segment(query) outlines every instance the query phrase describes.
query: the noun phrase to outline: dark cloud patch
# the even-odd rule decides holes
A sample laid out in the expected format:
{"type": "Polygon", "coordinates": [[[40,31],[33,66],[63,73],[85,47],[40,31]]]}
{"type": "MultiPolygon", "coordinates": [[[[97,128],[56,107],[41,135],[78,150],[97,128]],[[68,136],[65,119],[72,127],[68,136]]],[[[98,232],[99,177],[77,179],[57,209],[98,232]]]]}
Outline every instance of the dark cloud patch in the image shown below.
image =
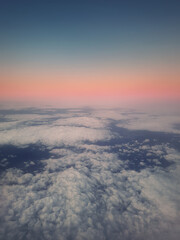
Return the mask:
{"type": "MultiPolygon", "coordinates": [[[[162,132],[143,130],[130,130],[126,128],[116,126],[119,124],[117,123],[129,121],[127,120],[113,120],[109,123],[108,127],[111,131],[116,137],[109,142],[108,141],[107,145],[113,145],[123,143],[129,142],[127,143],[132,143],[135,141],[141,142],[142,143],[145,139],[149,139],[149,140],[148,144],[154,146],[152,145],[158,144],[167,143],[172,147],[180,151],[180,143],[178,140],[180,136],[179,134],[162,132]]],[[[107,141],[100,141],[96,143],[102,145],[106,145],[106,142],[107,141]]]]}
{"type": "Polygon", "coordinates": [[[3,122],[1,123],[6,122],[11,122],[16,121],[11,119],[4,117],[6,116],[1,116],[0,118],[0,122],[3,122]]]}
{"type": "Polygon", "coordinates": [[[41,160],[51,157],[50,156],[49,150],[44,146],[42,145],[38,145],[32,144],[21,148],[22,147],[17,147],[13,145],[1,145],[0,148],[0,163],[4,162],[4,159],[6,159],[6,165],[3,166],[2,164],[0,166],[0,170],[1,172],[9,168],[17,168],[22,170],[25,172],[34,172],[41,171],[43,166],[41,162],[41,160]]]}
{"type": "Polygon", "coordinates": [[[22,114],[38,114],[43,115],[50,114],[54,115],[53,114],[61,113],[65,113],[69,110],[67,109],[63,109],[47,108],[42,109],[36,108],[21,108],[19,109],[1,109],[0,112],[1,115],[5,115],[22,114]]]}
{"type": "Polygon", "coordinates": [[[116,149],[116,151],[119,150],[119,154],[118,155],[120,159],[124,162],[124,168],[128,170],[131,170],[140,171],[143,169],[148,168],[152,169],[157,166],[159,167],[166,168],[173,164],[173,162],[170,162],[165,159],[165,152],[164,152],[160,155],[155,152],[152,152],[150,148],[148,149],[144,149],[139,146],[135,145],[135,146],[132,145],[128,147],[123,145],[121,149],[116,149]]]}
{"type": "Polygon", "coordinates": [[[37,108],[33,107],[31,108],[7,109],[0,109],[0,114],[4,116],[6,115],[23,114],[37,114],[42,115],[51,114],[49,115],[64,114],[70,112],[71,112],[72,116],[70,117],[76,116],[78,114],[85,113],[89,114],[95,111],[91,108],[90,107],[78,108],[56,108],[52,107],[42,108],[37,108]]]}
{"type": "Polygon", "coordinates": [[[180,123],[177,123],[173,125],[175,129],[180,130],[180,123]]]}

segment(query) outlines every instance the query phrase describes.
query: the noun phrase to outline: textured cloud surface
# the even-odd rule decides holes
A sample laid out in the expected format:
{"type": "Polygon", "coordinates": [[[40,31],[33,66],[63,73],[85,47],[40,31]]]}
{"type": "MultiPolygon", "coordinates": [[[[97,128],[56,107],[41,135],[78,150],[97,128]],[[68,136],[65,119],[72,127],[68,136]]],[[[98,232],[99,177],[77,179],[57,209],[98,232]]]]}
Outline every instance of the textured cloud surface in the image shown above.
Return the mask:
{"type": "MultiPolygon", "coordinates": [[[[179,239],[180,209],[180,190],[179,186],[180,180],[180,159],[179,148],[180,138],[177,134],[134,131],[123,128],[117,126],[117,120],[124,122],[124,118],[114,119],[104,110],[100,112],[81,109],[75,112],[67,110],[61,114],[58,110],[37,113],[29,112],[18,113],[3,112],[0,136],[1,176],[0,185],[1,189],[0,202],[0,239],[120,239],[175,239],[179,239]]],[[[126,116],[116,110],[115,116],[126,116]]]]}

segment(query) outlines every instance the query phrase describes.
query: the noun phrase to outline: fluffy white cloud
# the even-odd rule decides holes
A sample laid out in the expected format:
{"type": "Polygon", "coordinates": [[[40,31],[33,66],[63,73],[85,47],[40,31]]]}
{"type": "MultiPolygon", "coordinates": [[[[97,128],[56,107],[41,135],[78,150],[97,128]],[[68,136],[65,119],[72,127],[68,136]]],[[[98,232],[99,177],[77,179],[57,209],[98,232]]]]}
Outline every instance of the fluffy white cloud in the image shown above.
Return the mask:
{"type": "Polygon", "coordinates": [[[180,116],[178,115],[174,116],[173,114],[172,116],[166,115],[156,115],[156,116],[148,114],[139,114],[137,115],[132,117],[132,115],[128,115],[130,116],[124,122],[116,124],[118,125],[116,126],[127,128],[133,130],[145,130],[152,131],[165,132],[180,133],[180,131],[179,129],[174,127],[177,123],[179,123],[180,116]]]}
{"type": "Polygon", "coordinates": [[[15,129],[5,130],[0,132],[0,144],[10,144],[19,145],[35,143],[40,142],[44,144],[51,145],[64,145],[62,144],[70,145],[83,141],[90,141],[95,142],[99,140],[109,139],[113,136],[112,135],[108,130],[100,129],[102,130],[96,129],[92,129],[83,127],[57,126],[26,126],[28,127],[23,127],[19,129],[15,129]]]}
{"type": "MultiPolygon", "coordinates": [[[[72,116],[72,113],[67,111],[66,113],[54,113],[51,117],[51,114],[33,114],[5,114],[5,121],[0,123],[0,144],[10,144],[19,145],[35,143],[40,142],[47,145],[64,145],[62,144],[71,145],[79,142],[86,141],[90,141],[94,142],[100,140],[109,139],[113,136],[107,128],[106,130],[107,121],[99,119],[95,117],[86,117],[87,113],[79,112],[72,116]]],[[[50,113],[52,112],[49,110],[50,113]]]]}
{"type": "Polygon", "coordinates": [[[54,124],[62,126],[82,126],[92,128],[102,128],[106,127],[106,126],[108,122],[109,121],[105,120],[107,121],[93,117],[85,116],[81,116],[83,117],[76,117],[70,118],[58,119],[54,124]]]}
{"type": "Polygon", "coordinates": [[[21,170],[13,169],[7,170],[1,177],[1,185],[2,193],[0,197],[0,214],[1,224],[0,235],[2,239],[72,239],[145,239],[172,239],[177,240],[180,232],[178,227],[180,222],[179,207],[179,191],[178,187],[179,177],[179,156],[176,151],[170,148],[166,147],[167,153],[166,155],[167,159],[172,159],[173,154],[176,167],[169,167],[169,171],[165,171],[161,168],[155,168],[153,172],[151,170],[145,169],[140,172],[129,170],[125,170],[123,163],[118,157],[116,153],[108,153],[109,149],[103,149],[94,146],[92,150],[86,149],[87,144],[80,147],[87,150],[81,153],[76,153],[71,150],[61,149],[62,150],[55,149],[51,152],[61,156],[62,157],[54,159],[48,159],[44,161],[44,169],[41,173],[31,174],[28,173],[24,174],[21,170]]]}
{"type": "MultiPolygon", "coordinates": [[[[96,111],[89,114],[78,111],[74,111],[61,114],[52,111],[53,115],[49,114],[45,115],[9,115],[10,122],[8,126],[2,126],[0,133],[0,144],[13,144],[19,147],[29,144],[39,142],[46,145],[49,150],[50,158],[42,160],[43,166],[41,172],[27,173],[12,167],[1,173],[0,184],[1,189],[0,202],[0,238],[9,240],[14,239],[51,239],[55,240],[72,239],[78,240],[85,239],[111,239],[138,240],[142,239],[153,240],[175,240],[179,239],[180,210],[179,201],[180,191],[179,187],[180,179],[180,154],[169,146],[171,145],[152,142],[150,138],[137,139],[133,137],[130,142],[124,141],[119,134],[113,134],[109,125],[110,121],[117,123],[120,119],[129,129],[133,124],[136,130],[138,119],[149,121],[147,115],[124,112],[120,113],[103,109],[103,113],[96,111]],[[172,164],[164,169],[161,162],[165,160],[172,164]],[[106,141],[106,146],[97,145],[97,140],[106,141]],[[130,165],[135,163],[139,167],[136,172],[130,165]],[[111,143],[115,138],[122,141],[111,143]],[[146,168],[147,162],[152,164],[146,168]],[[42,123],[40,126],[33,123],[42,123]]],[[[31,160],[24,165],[36,165],[36,161],[31,160]]],[[[6,164],[9,160],[4,157],[0,164],[6,164]]]]}
{"type": "Polygon", "coordinates": [[[111,110],[113,109],[104,109],[104,110],[92,112],[93,116],[99,117],[100,119],[104,120],[111,119],[115,121],[117,126],[130,129],[131,130],[147,130],[152,131],[165,132],[180,133],[180,130],[176,125],[180,124],[180,114],[178,113],[175,114],[157,112],[153,113],[149,111],[143,110],[145,111],[137,113],[139,112],[133,110],[117,109],[111,110]]]}

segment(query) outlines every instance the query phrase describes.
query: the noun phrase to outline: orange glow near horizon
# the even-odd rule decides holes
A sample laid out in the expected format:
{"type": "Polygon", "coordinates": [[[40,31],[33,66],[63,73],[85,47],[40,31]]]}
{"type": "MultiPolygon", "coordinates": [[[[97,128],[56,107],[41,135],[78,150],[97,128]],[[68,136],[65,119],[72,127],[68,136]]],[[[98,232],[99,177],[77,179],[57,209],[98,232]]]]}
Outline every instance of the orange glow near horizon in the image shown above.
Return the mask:
{"type": "Polygon", "coordinates": [[[53,71],[48,70],[38,71],[19,70],[19,69],[3,72],[0,76],[0,100],[24,100],[28,99],[45,100],[54,100],[73,99],[78,98],[83,100],[87,98],[90,99],[97,98],[95,99],[106,98],[111,99],[115,98],[120,100],[125,98],[130,99],[171,99],[169,100],[180,99],[180,72],[163,68],[165,69],[126,69],[118,70],[110,69],[90,71],[73,71],[69,72],[65,71],[53,71]]]}

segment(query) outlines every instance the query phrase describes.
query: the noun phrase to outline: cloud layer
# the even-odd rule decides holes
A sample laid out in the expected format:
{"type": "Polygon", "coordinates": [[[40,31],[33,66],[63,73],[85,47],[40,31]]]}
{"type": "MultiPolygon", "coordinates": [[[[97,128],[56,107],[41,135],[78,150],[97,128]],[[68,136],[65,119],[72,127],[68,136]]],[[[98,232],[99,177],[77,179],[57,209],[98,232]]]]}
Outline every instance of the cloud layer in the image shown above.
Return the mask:
{"type": "MultiPolygon", "coordinates": [[[[115,133],[108,117],[98,118],[95,112],[80,111],[79,113],[69,112],[60,119],[60,114],[44,116],[40,114],[34,118],[26,115],[26,122],[23,117],[17,122],[12,121],[13,125],[5,130],[1,130],[1,144],[14,144],[18,149],[33,143],[49,149],[49,157],[39,160],[43,166],[41,171],[33,172],[17,168],[4,168],[1,174],[0,217],[0,239],[7,239],[95,239],[144,239],[175,240],[179,239],[180,210],[180,191],[179,187],[180,177],[180,154],[170,143],[160,142],[153,138],[139,138],[132,133],[129,138],[115,133]],[[45,121],[38,125],[33,125],[41,120],[45,121]],[[48,118],[48,123],[44,120],[48,118]]],[[[9,156],[4,162],[11,161],[9,156]]],[[[34,161],[33,164],[37,164],[38,160],[34,161]]],[[[11,121],[16,116],[11,116],[11,121]]],[[[29,161],[29,166],[33,162],[29,161]]]]}

